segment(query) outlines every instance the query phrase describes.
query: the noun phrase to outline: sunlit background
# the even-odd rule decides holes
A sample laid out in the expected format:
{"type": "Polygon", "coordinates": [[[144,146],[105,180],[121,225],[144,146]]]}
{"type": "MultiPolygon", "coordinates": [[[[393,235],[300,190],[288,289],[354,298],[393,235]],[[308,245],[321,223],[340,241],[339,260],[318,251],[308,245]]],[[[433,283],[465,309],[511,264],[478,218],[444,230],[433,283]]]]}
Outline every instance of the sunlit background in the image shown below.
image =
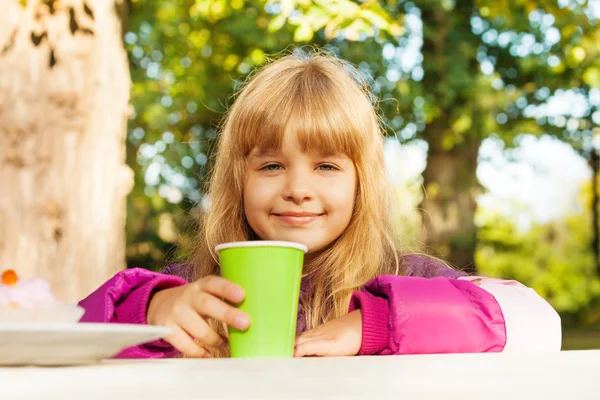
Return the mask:
{"type": "Polygon", "coordinates": [[[133,79],[131,116],[128,131],[128,162],[136,172],[136,184],[128,203],[128,265],[157,269],[170,260],[185,258],[193,240],[194,212],[207,201],[202,190],[220,120],[246,75],[272,55],[307,44],[317,44],[354,63],[369,80],[387,129],[384,153],[397,204],[393,216],[399,241],[404,247],[458,260],[473,260],[478,274],[518,279],[536,290],[560,311],[567,331],[565,348],[600,347],[600,287],[597,247],[598,234],[594,178],[598,171],[597,150],[600,145],[600,0],[530,0],[517,2],[440,0],[404,1],[307,1],[133,0],[124,36],[133,79]],[[423,199],[445,205],[474,222],[443,232],[436,243],[421,232],[437,230],[442,222],[427,218],[429,206],[423,199]],[[435,175],[451,159],[453,178],[447,182],[435,175]],[[470,209],[460,197],[466,195],[477,201],[470,209]]]}

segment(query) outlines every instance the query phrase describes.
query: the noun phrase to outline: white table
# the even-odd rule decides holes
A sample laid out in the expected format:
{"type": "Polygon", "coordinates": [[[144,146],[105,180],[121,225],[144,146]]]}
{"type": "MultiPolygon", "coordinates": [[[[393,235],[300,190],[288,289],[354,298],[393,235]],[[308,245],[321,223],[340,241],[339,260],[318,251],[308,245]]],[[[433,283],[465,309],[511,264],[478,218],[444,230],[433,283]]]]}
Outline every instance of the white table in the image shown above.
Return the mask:
{"type": "Polygon", "coordinates": [[[507,400],[528,399],[600,399],[600,350],[545,353],[466,354],[376,357],[283,359],[275,360],[226,359],[114,360],[91,366],[40,368],[30,367],[0,368],[0,399],[185,399],[263,398],[270,399],[299,398],[322,399],[342,398],[397,399],[502,399],[507,400]]]}

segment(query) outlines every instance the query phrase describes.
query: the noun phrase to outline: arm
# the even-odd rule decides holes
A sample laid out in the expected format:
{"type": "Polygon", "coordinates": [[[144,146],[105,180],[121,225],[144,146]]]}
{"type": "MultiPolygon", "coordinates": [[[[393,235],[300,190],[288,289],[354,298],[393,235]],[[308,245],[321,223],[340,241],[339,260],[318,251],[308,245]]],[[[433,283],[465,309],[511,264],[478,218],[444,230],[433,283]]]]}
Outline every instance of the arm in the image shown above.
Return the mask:
{"type": "MultiPolygon", "coordinates": [[[[80,322],[113,323],[146,324],[146,314],[149,301],[152,295],[159,290],[183,285],[187,283],[184,279],[177,276],[158,273],[139,268],[135,268],[122,271],[118,273],[79,303],[86,311],[80,322]]],[[[152,358],[171,357],[178,354],[171,346],[162,340],[158,340],[144,345],[127,348],[116,356],[118,357],[129,358],[152,358]]]]}
{"type": "Polygon", "coordinates": [[[382,276],[366,284],[363,291],[353,294],[349,311],[360,308],[362,315],[363,333],[360,354],[418,354],[549,350],[559,350],[561,345],[561,326],[559,316],[549,304],[532,290],[516,282],[478,277],[462,277],[455,279],[440,277],[430,279],[401,276],[382,276]]]}

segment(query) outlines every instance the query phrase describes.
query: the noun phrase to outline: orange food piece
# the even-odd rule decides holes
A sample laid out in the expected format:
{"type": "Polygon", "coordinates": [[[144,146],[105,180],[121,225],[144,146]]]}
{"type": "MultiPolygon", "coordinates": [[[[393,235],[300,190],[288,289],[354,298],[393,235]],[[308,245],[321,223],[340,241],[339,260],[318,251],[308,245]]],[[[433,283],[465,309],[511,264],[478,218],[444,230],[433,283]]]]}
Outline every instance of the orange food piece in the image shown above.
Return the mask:
{"type": "Polygon", "coordinates": [[[10,285],[14,285],[18,282],[18,277],[15,271],[11,269],[4,271],[1,276],[1,281],[3,284],[10,285]]]}

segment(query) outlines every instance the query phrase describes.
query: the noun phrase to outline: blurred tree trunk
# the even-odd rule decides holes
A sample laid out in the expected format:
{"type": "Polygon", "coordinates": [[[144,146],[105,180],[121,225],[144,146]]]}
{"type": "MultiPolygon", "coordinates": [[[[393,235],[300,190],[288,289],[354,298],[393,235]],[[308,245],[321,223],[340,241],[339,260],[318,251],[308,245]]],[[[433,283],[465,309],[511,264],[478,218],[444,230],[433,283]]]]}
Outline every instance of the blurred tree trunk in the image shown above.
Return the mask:
{"type": "Polygon", "coordinates": [[[591,206],[592,210],[592,233],[593,233],[591,246],[594,256],[595,267],[597,275],[600,276],[600,227],[598,219],[598,176],[600,169],[600,158],[596,149],[593,149],[591,153],[590,166],[592,170],[592,202],[591,206]]]}
{"type": "Polygon", "coordinates": [[[429,146],[426,168],[423,175],[426,192],[421,205],[424,225],[423,240],[427,251],[448,261],[458,268],[470,272],[475,271],[474,256],[476,244],[476,232],[474,218],[476,207],[475,197],[480,187],[475,174],[477,163],[478,150],[482,140],[482,121],[484,113],[480,108],[481,104],[474,91],[478,84],[479,66],[476,56],[480,44],[479,39],[472,31],[470,21],[474,7],[473,0],[462,0],[456,3],[457,12],[447,12],[436,3],[424,0],[415,2],[421,8],[423,25],[423,63],[424,73],[423,84],[428,92],[437,96],[439,111],[434,119],[428,123],[423,135],[429,146]]]}
{"type": "Polygon", "coordinates": [[[425,136],[433,140],[428,140],[429,148],[427,159],[427,165],[423,175],[426,193],[421,204],[424,224],[423,241],[431,254],[441,257],[464,271],[475,272],[474,255],[476,240],[476,229],[474,221],[474,216],[476,209],[476,196],[480,187],[475,174],[477,163],[478,150],[482,140],[476,137],[468,137],[464,143],[449,150],[443,149],[441,140],[443,125],[439,122],[427,127],[425,136]]]}
{"type": "Polygon", "coordinates": [[[132,172],[125,164],[126,125],[130,84],[127,56],[122,43],[122,27],[118,12],[122,0],[43,0],[0,0],[0,143],[0,269],[14,268],[23,277],[38,276],[48,279],[60,300],[76,301],[94,289],[113,274],[125,267],[125,201],[132,184],[132,172]]]}

